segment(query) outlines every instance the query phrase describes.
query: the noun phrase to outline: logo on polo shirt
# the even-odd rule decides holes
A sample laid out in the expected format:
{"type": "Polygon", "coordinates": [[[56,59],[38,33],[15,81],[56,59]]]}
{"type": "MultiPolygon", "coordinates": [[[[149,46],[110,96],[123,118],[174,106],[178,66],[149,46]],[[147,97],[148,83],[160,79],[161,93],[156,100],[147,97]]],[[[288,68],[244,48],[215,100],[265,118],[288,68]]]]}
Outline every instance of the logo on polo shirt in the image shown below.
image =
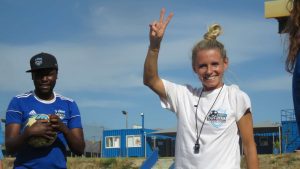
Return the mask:
{"type": "Polygon", "coordinates": [[[55,115],[59,116],[59,117],[62,121],[65,117],[65,111],[60,109],[59,110],[55,110],[55,115]]]}
{"type": "Polygon", "coordinates": [[[218,128],[224,124],[226,123],[227,115],[226,111],[224,110],[220,109],[218,110],[212,110],[209,115],[208,114],[207,121],[209,121],[214,127],[218,128]]]}
{"type": "Polygon", "coordinates": [[[32,109],[29,113],[30,117],[31,116],[38,114],[33,110],[32,109]]]}

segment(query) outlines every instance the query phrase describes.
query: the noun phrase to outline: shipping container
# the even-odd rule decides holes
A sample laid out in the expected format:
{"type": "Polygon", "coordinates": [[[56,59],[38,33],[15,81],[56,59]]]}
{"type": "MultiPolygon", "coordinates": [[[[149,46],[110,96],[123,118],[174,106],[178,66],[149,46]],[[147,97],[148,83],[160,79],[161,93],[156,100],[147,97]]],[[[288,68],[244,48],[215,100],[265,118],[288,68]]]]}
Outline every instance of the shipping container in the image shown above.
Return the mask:
{"type": "Polygon", "coordinates": [[[108,157],[106,158],[115,157],[147,157],[153,152],[153,148],[151,146],[151,138],[146,136],[149,133],[155,131],[155,130],[148,129],[144,129],[140,128],[142,129],[130,129],[108,130],[104,130],[103,133],[103,140],[102,144],[103,150],[103,156],[101,157],[108,157]]]}

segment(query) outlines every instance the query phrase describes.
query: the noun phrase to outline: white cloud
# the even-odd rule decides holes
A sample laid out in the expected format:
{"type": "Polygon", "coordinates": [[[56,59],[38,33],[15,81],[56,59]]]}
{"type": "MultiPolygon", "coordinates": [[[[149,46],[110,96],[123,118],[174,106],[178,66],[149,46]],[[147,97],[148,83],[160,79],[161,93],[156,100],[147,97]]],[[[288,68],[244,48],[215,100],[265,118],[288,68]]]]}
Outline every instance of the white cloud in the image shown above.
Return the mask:
{"type": "Polygon", "coordinates": [[[223,28],[224,33],[218,38],[224,45],[230,60],[230,64],[239,64],[262,58],[269,57],[274,58],[274,55],[280,58],[283,54],[283,47],[281,43],[281,38],[279,34],[277,34],[277,24],[276,20],[268,20],[261,16],[258,20],[257,16],[248,15],[247,13],[242,13],[238,15],[233,14],[213,13],[204,9],[203,13],[198,11],[189,11],[189,13],[183,14],[175,14],[168,27],[161,47],[162,52],[161,53],[160,62],[164,64],[167,68],[172,68],[171,64],[183,64],[191,62],[189,59],[191,54],[191,50],[194,44],[203,38],[204,33],[206,32],[209,25],[213,23],[219,23],[223,28]],[[277,45],[277,49],[273,47],[277,45]],[[278,46],[282,46],[282,48],[278,48],[278,46]]]}
{"type": "MultiPolygon", "coordinates": [[[[24,34],[24,30],[31,30],[32,25],[25,21],[19,30],[12,22],[4,22],[8,25],[0,30],[5,36],[0,41],[1,60],[0,65],[0,93],[20,91],[26,91],[33,88],[30,74],[24,73],[29,67],[29,60],[31,56],[43,51],[51,53],[57,56],[59,63],[59,77],[56,89],[73,95],[79,106],[83,108],[83,114],[87,113],[85,117],[88,123],[94,120],[98,124],[103,117],[103,124],[112,120],[114,115],[101,117],[103,109],[110,108],[112,112],[120,112],[122,108],[130,106],[135,111],[150,111],[149,119],[156,120],[153,116],[158,117],[162,116],[159,108],[147,106],[158,100],[154,94],[142,84],[143,65],[149,43],[148,38],[148,24],[159,17],[159,9],[165,5],[168,12],[172,10],[175,14],[168,28],[162,43],[159,61],[159,70],[162,75],[167,74],[167,78],[181,84],[188,83],[197,86],[201,84],[190,68],[190,56],[193,45],[202,38],[208,25],[216,22],[221,24],[224,30],[224,34],[220,36],[220,41],[225,44],[232,68],[239,68],[245,65],[260,68],[248,70],[235,70],[240,78],[229,72],[230,80],[237,84],[243,89],[255,91],[290,91],[291,77],[276,73],[271,76],[259,70],[264,68],[265,61],[283,58],[283,48],[281,44],[281,37],[277,34],[278,24],[276,20],[263,18],[263,2],[251,2],[251,9],[243,4],[250,2],[239,1],[223,8],[224,3],[209,2],[193,1],[188,2],[176,1],[157,1],[153,2],[139,1],[85,1],[83,2],[75,2],[74,10],[69,11],[63,6],[57,7],[57,14],[61,16],[62,25],[57,29],[39,24],[35,30],[43,30],[43,32],[52,32],[50,37],[46,35],[39,38],[34,31],[29,34],[24,34]],[[65,29],[65,25],[76,25],[75,32],[65,29]],[[93,112],[100,112],[99,116],[89,115],[89,109],[93,112]],[[254,77],[258,74],[261,79],[248,79],[249,76],[254,77]],[[236,9],[246,10],[238,13],[236,9]],[[71,14],[66,18],[65,13],[71,14]],[[56,32],[60,36],[55,38],[56,32]],[[121,105],[113,108],[112,105],[121,105]],[[143,105],[144,107],[135,104],[143,105]]],[[[30,18],[31,23],[39,23],[47,18],[51,19],[53,15],[47,11],[36,17],[30,17],[24,8],[18,8],[23,18],[30,18]]],[[[4,18],[11,21],[18,21],[19,18],[14,17],[13,12],[7,13],[3,9],[4,18]]],[[[160,125],[174,124],[166,115],[167,122],[160,125]]],[[[283,98],[283,104],[289,105],[289,98],[283,98]]],[[[28,6],[38,7],[40,4],[32,4],[28,6]]],[[[110,125],[118,126],[117,121],[110,125]]],[[[276,109],[281,109],[277,105],[272,107],[276,109]]],[[[261,107],[271,107],[265,104],[261,107]]],[[[275,72],[280,72],[277,67],[275,72]]]]}
{"type": "Polygon", "coordinates": [[[127,44],[130,46],[115,46],[111,48],[105,47],[97,47],[92,45],[82,44],[71,44],[49,43],[44,43],[46,44],[18,47],[20,46],[12,46],[0,45],[0,48],[3,54],[2,57],[2,61],[0,64],[1,70],[0,72],[1,78],[0,82],[1,90],[14,90],[22,88],[27,88],[32,86],[30,74],[25,74],[25,70],[29,69],[29,61],[30,57],[42,51],[52,53],[57,57],[59,66],[59,73],[58,86],[64,90],[87,90],[91,88],[93,90],[120,87],[126,88],[131,87],[138,87],[142,85],[141,72],[146,49],[142,49],[142,46],[138,44],[127,44]],[[115,48],[119,50],[113,50],[112,48],[115,48]]]}
{"type": "MultiPolygon", "coordinates": [[[[58,87],[62,90],[113,90],[117,87],[122,88],[142,87],[142,77],[143,65],[147,50],[148,43],[148,30],[141,30],[142,28],[136,25],[129,23],[134,22],[125,17],[121,17],[107,8],[101,6],[94,9],[92,18],[95,28],[105,35],[113,34],[117,37],[121,27],[124,34],[128,36],[135,34],[145,38],[134,42],[130,41],[122,43],[118,42],[114,44],[107,39],[110,45],[106,45],[83,41],[79,43],[63,42],[46,42],[39,44],[19,46],[10,46],[6,44],[0,45],[3,62],[0,63],[0,71],[1,78],[0,90],[16,90],[32,88],[32,83],[30,79],[30,75],[25,75],[24,71],[29,68],[29,60],[31,56],[42,51],[52,53],[58,57],[60,71],[59,72],[58,87]],[[103,19],[109,21],[109,23],[102,22],[103,19]],[[19,82],[23,82],[21,86],[19,82]]],[[[227,50],[230,60],[230,64],[238,64],[269,55],[273,53],[280,53],[281,49],[274,49],[280,42],[280,37],[275,33],[268,30],[274,30],[271,23],[264,20],[253,20],[250,18],[245,22],[243,16],[225,15],[217,18],[224,29],[224,34],[220,38],[227,50]],[[234,24],[234,22],[241,23],[243,24],[234,24]]],[[[207,21],[214,20],[220,14],[210,15],[206,14],[203,16],[196,13],[190,13],[186,16],[174,17],[166,33],[164,41],[162,43],[159,61],[159,67],[160,71],[177,69],[181,67],[189,67],[190,61],[191,50],[194,44],[200,39],[206,30],[207,21]],[[188,23],[187,27],[183,27],[183,23],[188,23]],[[187,21],[182,19],[187,17],[187,21]],[[195,22],[199,19],[200,23],[195,22]]],[[[146,23],[140,19],[137,24],[146,23]]]]}
{"type": "Polygon", "coordinates": [[[124,36],[126,37],[130,37],[134,36],[141,35],[141,32],[145,32],[143,31],[148,28],[148,22],[151,22],[144,19],[148,16],[147,15],[143,15],[137,16],[138,13],[143,13],[143,9],[135,9],[135,12],[129,11],[127,11],[125,6],[123,6],[123,9],[120,9],[120,6],[116,5],[117,6],[110,6],[96,5],[90,8],[90,16],[88,19],[89,24],[93,31],[95,31],[96,35],[100,36],[119,37],[119,38],[124,36]]]}
{"type": "Polygon", "coordinates": [[[252,79],[251,81],[243,82],[242,85],[247,88],[251,90],[260,91],[271,91],[278,90],[289,91],[291,90],[292,82],[292,78],[289,76],[277,76],[279,77],[275,77],[260,79],[252,79]]]}
{"type": "Polygon", "coordinates": [[[101,109],[102,108],[119,107],[132,107],[134,106],[132,102],[128,102],[121,100],[123,101],[115,100],[107,100],[109,99],[102,100],[98,100],[92,99],[94,100],[85,99],[81,99],[83,100],[78,101],[78,105],[79,104],[81,108],[97,108],[101,109]]]}

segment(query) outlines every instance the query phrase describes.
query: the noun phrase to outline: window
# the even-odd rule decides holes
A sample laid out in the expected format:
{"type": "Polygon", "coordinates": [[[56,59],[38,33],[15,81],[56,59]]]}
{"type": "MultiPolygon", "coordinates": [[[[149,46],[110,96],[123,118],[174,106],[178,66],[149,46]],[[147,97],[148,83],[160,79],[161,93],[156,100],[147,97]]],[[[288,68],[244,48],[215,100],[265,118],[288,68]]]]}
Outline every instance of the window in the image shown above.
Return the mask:
{"type": "Polygon", "coordinates": [[[259,138],[259,145],[262,146],[268,146],[269,145],[268,142],[268,137],[266,136],[262,136],[260,137],[259,138]]]}
{"type": "Polygon", "coordinates": [[[141,147],[141,136],[139,135],[127,135],[127,147],[141,147]]]}
{"type": "Polygon", "coordinates": [[[120,148],[120,136],[110,136],[105,138],[106,148],[120,148]]]}

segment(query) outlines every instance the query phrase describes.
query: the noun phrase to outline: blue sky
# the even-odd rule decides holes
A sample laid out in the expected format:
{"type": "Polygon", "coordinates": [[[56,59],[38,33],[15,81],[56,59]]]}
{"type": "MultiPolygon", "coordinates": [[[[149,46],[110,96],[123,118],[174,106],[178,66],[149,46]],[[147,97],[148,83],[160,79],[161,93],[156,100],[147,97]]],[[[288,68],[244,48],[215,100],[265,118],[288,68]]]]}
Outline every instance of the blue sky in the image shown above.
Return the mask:
{"type": "Polygon", "coordinates": [[[0,0],[0,7],[0,99],[1,118],[5,117],[5,110],[11,98],[16,95],[34,89],[30,74],[26,74],[25,70],[29,69],[29,59],[34,55],[40,52],[47,52],[56,56],[59,63],[59,78],[57,82],[56,91],[75,100],[80,108],[84,125],[97,130],[102,126],[108,129],[117,129],[125,127],[125,117],[120,111],[125,110],[129,113],[128,118],[129,126],[142,124],[140,113],[145,113],[145,128],[171,128],[176,126],[176,119],[174,114],[161,108],[158,97],[142,84],[143,65],[149,43],[148,38],[148,26],[153,20],[158,19],[161,7],[165,7],[168,13],[174,11],[174,16],[169,25],[161,46],[159,61],[159,72],[161,77],[181,84],[189,83],[195,86],[201,86],[191,67],[191,50],[194,44],[199,41],[209,25],[215,23],[221,24],[224,32],[219,39],[226,47],[230,63],[224,79],[227,84],[236,84],[251,97],[254,123],[258,123],[266,121],[280,121],[280,110],[292,108],[291,85],[291,75],[284,71],[285,51],[285,37],[278,34],[278,24],[276,19],[264,19],[264,0],[250,0],[244,1],[234,0],[228,1],[206,0],[153,0],[149,1],[133,0],[87,0],[83,1],[75,0],[50,0],[46,1],[34,0],[22,1],[0,0]]]}

